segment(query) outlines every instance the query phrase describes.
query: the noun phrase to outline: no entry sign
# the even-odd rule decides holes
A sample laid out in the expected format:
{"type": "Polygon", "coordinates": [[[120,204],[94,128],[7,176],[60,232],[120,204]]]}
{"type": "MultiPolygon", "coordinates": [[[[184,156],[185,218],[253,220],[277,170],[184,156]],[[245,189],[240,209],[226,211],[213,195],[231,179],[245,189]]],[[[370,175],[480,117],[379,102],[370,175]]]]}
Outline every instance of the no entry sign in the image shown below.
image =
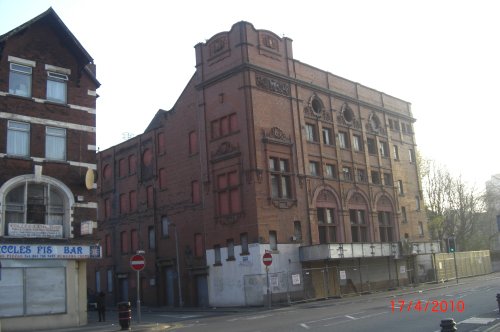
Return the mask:
{"type": "Polygon", "coordinates": [[[144,269],[145,265],[145,261],[143,256],[141,255],[135,255],[131,257],[130,262],[131,268],[136,271],[140,271],[144,269]]]}
{"type": "Polygon", "coordinates": [[[272,257],[271,253],[265,252],[267,253],[264,253],[263,257],[263,261],[264,265],[269,266],[272,264],[272,257]]]}

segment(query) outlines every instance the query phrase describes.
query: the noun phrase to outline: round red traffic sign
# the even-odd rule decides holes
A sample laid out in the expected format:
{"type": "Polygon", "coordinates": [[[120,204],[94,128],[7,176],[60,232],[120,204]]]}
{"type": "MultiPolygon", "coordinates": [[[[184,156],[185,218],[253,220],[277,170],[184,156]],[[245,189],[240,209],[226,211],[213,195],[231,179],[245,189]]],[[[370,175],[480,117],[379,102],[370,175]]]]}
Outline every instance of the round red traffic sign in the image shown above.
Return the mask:
{"type": "Polygon", "coordinates": [[[130,264],[133,270],[138,271],[140,271],[144,269],[145,265],[145,260],[143,256],[141,255],[133,255],[130,260],[130,264]]]}
{"type": "Polygon", "coordinates": [[[263,261],[264,265],[269,266],[272,264],[272,257],[271,253],[265,252],[267,253],[264,253],[263,257],[263,261]]]}

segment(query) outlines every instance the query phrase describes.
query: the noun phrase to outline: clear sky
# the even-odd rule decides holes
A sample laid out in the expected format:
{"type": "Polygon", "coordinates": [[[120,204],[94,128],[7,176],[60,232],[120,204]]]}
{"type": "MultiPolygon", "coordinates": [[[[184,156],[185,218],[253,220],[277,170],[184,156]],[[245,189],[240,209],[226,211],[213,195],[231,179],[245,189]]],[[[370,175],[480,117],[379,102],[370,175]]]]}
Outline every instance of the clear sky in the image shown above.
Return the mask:
{"type": "Polygon", "coordinates": [[[0,0],[0,34],[7,32],[52,7],[94,59],[99,80],[102,84],[98,91],[97,114],[97,145],[102,150],[123,141],[126,133],[137,135],[143,131],[158,109],[170,110],[195,70],[195,44],[204,42],[217,33],[229,30],[234,23],[242,20],[250,22],[258,29],[265,29],[293,39],[294,58],[306,63],[412,103],[418,148],[424,157],[434,160],[479,189],[494,174],[500,173],[499,129],[500,112],[497,100],[500,93],[500,25],[498,1],[424,0],[415,1],[389,0],[270,1],[202,0],[165,1],[65,0],[0,0]]]}

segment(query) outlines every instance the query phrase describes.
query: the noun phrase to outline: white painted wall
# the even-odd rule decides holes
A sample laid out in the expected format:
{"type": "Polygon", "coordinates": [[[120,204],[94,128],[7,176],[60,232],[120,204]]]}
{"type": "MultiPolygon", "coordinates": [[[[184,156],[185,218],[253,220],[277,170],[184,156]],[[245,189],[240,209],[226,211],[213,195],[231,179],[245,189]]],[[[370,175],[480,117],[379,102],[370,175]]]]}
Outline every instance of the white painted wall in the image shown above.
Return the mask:
{"type": "MultiPolygon", "coordinates": [[[[269,244],[256,244],[249,244],[249,255],[241,256],[241,246],[234,246],[235,257],[235,261],[227,261],[227,247],[221,247],[221,260],[222,266],[214,266],[215,260],[213,249],[207,250],[206,255],[209,268],[208,279],[209,306],[245,306],[244,275],[266,274],[265,266],[262,262],[262,256],[269,248],[269,244]]],[[[300,263],[299,256],[299,244],[278,244],[278,251],[272,253],[273,258],[273,262],[269,269],[269,273],[300,271],[302,267],[300,263]]]]}

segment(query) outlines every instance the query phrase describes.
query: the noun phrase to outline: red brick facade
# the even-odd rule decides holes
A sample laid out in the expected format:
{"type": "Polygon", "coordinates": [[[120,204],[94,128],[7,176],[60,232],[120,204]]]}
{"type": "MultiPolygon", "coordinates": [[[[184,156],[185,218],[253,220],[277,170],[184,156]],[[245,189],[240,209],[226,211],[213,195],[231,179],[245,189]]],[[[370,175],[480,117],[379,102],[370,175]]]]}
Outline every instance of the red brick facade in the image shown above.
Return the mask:
{"type": "MultiPolygon", "coordinates": [[[[0,96],[0,151],[2,155],[0,159],[0,183],[19,175],[33,173],[35,165],[42,166],[42,174],[58,179],[67,185],[76,196],[81,196],[80,202],[96,202],[95,190],[88,190],[85,186],[85,176],[88,168],[95,168],[96,160],[96,137],[95,133],[96,123],[95,109],[96,105],[96,90],[99,85],[90,67],[75,55],[73,50],[63,43],[69,37],[63,33],[57,32],[53,17],[47,15],[21,31],[5,39],[2,44],[0,63],[0,91],[9,92],[9,64],[16,61],[9,61],[9,56],[37,62],[32,72],[32,98],[27,98],[9,94],[0,96]],[[9,120],[30,122],[29,156],[18,158],[7,155],[7,125],[9,120]],[[47,79],[46,64],[71,70],[67,84],[67,104],[60,104],[46,101],[47,79]],[[46,126],[63,126],[66,130],[66,162],[53,162],[45,158],[46,126]]],[[[79,221],[96,219],[95,206],[93,209],[83,208],[76,208],[74,212],[74,227],[79,228],[79,221]]]]}
{"type": "MultiPolygon", "coordinates": [[[[19,256],[1,256],[7,282],[20,283],[27,290],[30,286],[30,279],[8,281],[10,269],[29,274],[37,268],[43,268],[47,276],[58,275],[61,279],[62,287],[54,281],[53,294],[48,294],[44,303],[48,303],[35,319],[25,307],[40,305],[36,303],[26,303],[18,308],[16,300],[8,319],[2,320],[5,328],[14,331],[20,327],[38,329],[71,326],[87,323],[86,313],[77,308],[85,308],[87,300],[86,273],[86,258],[82,253],[89,250],[91,243],[89,238],[82,235],[82,222],[87,229],[95,225],[97,214],[96,193],[93,182],[85,179],[96,171],[96,91],[100,84],[96,78],[93,60],[51,8],[37,17],[0,37],[0,237],[1,255],[19,250],[19,256]],[[23,251],[16,248],[30,248],[23,251]],[[61,275],[60,266],[65,273],[61,275]]],[[[0,297],[5,298],[4,288],[0,285],[0,297]]],[[[27,297],[22,301],[37,301],[27,297]]],[[[31,292],[42,292],[39,287],[31,292]]]]}
{"type": "MultiPolygon", "coordinates": [[[[94,268],[109,273],[115,283],[135,287],[128,261],[131,253],[131,234],[139,234],[138,247],[146,252],[147,267],[142,274],[143,302],[149,305],[177,305],[179,300],[175,274],[177,259],[171,225],[168,236],[163,236],[162,217],[167,217],[178,231],[183,302],[189,305],[204,305],[217,302],[210,298],[216,288],[222,289],[220,281],[214,281],[219,267],[237,262],[240,267],[251,265],[245,246],[268,248],[278,253],[274,246],[289,245],[298,251],[298,247],[327,243],[378,242],[419,241],[427,239],[425,216],[415,205],[416,198],[421,196],[416,163],[408,158],[415,147],[412,124],[415,120],[412,116],[409,103],[302,63],[293,58],[291,38],[281,38],[268,30],[257,30],[249,23],[239,22],[230,31],[217,34],[203,44],[196,45],[196,71],[171,111],[158,111],[145,133],[100,153],[98,157],[99,180],[98,191],[100,206],[110,206],[99,210],[99,241],[110,238],[111,253],[94,268]],[[131,166],[119,161],[131,159],[136,161],[135,172],[119,171],[131,166]],[[220,257],[221,248],[229,253],[227,257],[220,257]],[[155,248],[150,247],[150,236],[154,236],[155,248]],[[229,254],[236,247],[236,253],[229,254]]],[[[135,292],[117,288],[115,300],[134,296],[135,292]]],[[[255,273],[262,273],[262,268],[256,267],[255,273]]]]}

